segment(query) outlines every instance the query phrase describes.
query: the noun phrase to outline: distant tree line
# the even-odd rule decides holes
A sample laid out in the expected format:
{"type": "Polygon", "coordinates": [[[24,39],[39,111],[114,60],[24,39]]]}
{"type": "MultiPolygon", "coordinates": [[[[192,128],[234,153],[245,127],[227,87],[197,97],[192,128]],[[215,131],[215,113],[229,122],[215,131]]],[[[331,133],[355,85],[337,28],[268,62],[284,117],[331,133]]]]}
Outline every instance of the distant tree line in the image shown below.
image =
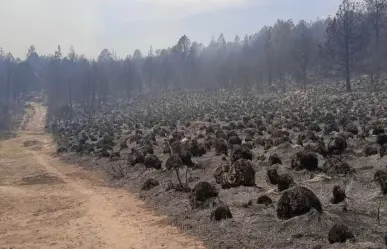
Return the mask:
{"type": "Polygon", "coordinates": [[[110,98],[131,96],[138,93],[190,89],[211,90],[223,88],[228,89],[240,88],[245,90],[272,91],[276,92],[285,91],[290,85],[305,88],[310,84],[315,84],[326,79],[345,83],[337,87],[344,86],[347,91],[351,91],[354,77],[367,78],[371,90],[378,90],[387,71],[387,0],[364,0],[360,2],[349,0],[343,0],[335,16],[310,22],[302,20],[296,24],[291,20],[279,20],[272,26],[265,26],[257,33],[241,38],[237,36],[231,41],[227,41],[222,33],[217,39],[213,38],[208,46],[192,41],[185,34],[178,40],[176,45],[168,48],[155,50],[151,47],[145,56],[139,49],[125,58],[119,58],[107,49],[103,49],[97,58],[90,59],[78,54],[72,46],[68,55],[63,54],[60,45],[52,55],[39,55],[33,45],[29,48],[25,60],[18,59],[0,49],[0,102],[17,101],[27,93],[44,89],[49,99],[51,108],[65,104],[71,107],[75,103],[83,105],[85,110],[92,112],[110,98]]]}

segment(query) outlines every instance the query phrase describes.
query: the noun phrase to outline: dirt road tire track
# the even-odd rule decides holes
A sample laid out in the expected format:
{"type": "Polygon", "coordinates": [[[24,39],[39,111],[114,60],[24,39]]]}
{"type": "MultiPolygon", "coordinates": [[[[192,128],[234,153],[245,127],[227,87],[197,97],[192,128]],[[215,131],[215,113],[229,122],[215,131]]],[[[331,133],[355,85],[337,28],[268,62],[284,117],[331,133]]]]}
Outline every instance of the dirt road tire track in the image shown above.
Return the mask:
{"type": "Polygon", "coordinates": [[[164,217],[157,216],[144,207],[143,203],[125,190],[106,187],[102,176],[95,172],[89,172],[73,165],[67,165],[55,157],[51,156],[56,149],[50,136],[44,133],[43,129],[45,113],[45,108],[39,105],[34,105],[34,114],[26,126],[26,130],[20,133],[17,138],[1,142],[0,153],[0,248],[126,248],[130,249],[185,248],[204,248],[203,243],[192,237],[181,233],[177,228],[165,225],[164,217]],[[33,146],[22,146],[27,141],[34,141],[33,146]]]}

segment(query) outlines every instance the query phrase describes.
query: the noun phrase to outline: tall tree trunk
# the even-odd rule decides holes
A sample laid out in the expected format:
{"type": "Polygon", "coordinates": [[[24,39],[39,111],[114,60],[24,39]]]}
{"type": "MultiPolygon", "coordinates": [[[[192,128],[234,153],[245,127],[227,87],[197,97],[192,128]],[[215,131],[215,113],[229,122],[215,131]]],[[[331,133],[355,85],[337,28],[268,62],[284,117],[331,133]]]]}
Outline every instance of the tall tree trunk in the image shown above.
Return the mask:
{"type": "Polygon", "coordinates": [[[94,112],[95,105],[96,95],[96,80],[94,77],[93,81],[92,90],[92,97],[90,111],[89,110],[90,114],[90,119],[91,117],[91,116],[94,112]]]}
{"type": "Polygon", "coordinates": [[[380,14],[380,10],[378,5],[376,12],[376,18],[375,29],[376,33],[375,40],[375,66],[374,85],[374,90],[377,90],[378,88],[380,77],[380,61],[379,48],[380,30],[379,22],[380,14]]]}
{"type": "Polygon", "coordinates": [[[345,15],[344,23],[345,35],[344,39],[345,47],[345,74],[346,86],[346,90],[347,92],[351,92],[351,88],[350,69],[350,58],[349,43],[350,43],[349,39],[349,34],[350,32],[348,12],[346,12],[345,15]]]}
{"type": "Polygon", "coordinates": [[[347,92],[351,92],[351,88],[350,75],[349,67],[347,65],[346,72],[346,90],[347,92]]]}
{"type": "Polygon", "coordinates": [[[308,60],[305,52],[302,52],[302,70],[303,86],[303,90],[306,91],[306,86],[308,82],[306,81],[308,80],[307,77],[308,64],[308,60]]]}
{"type": "Polygon", "coordinates": [[[346,90],[347,92],[351,92],[351,81],[350,72],[349,49],[348,39],[346,38],[345,44],[346,48],[345,54],[346,52],[345,65],[345,74],[346,86],[346,90]]]}
{"type": "Polygon", "coordinates": [[[69,89],[69,101],[70,111],[69,118],[71,121],[72,117],[73,108],[72,95],[72,84],[70,79],[69,81],[69,85],[68,83],[69,89]]]}
{"type": "Polygon", "coordinates": [[[345,43],[346,48],[345,53],[346,53],[345,64],[345,74],[346,86],[346,90],[347,92],[351,92],[351,84],[350,73],[349,56],[349,44],[347,37],[345,43]]]}

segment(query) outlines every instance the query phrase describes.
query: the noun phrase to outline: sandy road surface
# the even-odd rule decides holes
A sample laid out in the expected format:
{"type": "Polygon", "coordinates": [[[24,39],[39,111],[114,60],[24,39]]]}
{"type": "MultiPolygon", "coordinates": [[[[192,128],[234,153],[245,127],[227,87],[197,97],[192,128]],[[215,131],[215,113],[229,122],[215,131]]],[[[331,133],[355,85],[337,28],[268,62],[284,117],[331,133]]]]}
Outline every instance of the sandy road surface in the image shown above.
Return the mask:
{"type": "Polygon", "coordinates": [[[0,248],[108,248],[143,249],[150,248],[154,249],[161,248],[204,248],[203,244],[195,238],[180,233],[175,227],[165,226],[164,217],[157,216],[143,207],[143,203],[124,190],[107,188],[104,184],[103,177],[94,172],[88,172],[75,166],[68,165],[52,156],[55,148],[49,135],[45,134],[43,130],[45,111],[44,107],[35,104],[35,111],[25,129],[17,138],[0,142],[0,248]]]}

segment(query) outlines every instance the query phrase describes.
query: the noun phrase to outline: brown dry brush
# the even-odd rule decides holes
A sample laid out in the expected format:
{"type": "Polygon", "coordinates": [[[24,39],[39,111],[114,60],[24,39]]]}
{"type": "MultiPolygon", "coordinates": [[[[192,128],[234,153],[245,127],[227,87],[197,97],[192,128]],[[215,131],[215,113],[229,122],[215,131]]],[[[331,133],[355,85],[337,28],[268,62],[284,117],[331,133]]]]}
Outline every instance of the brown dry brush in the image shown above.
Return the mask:
{"type": "Polygon", "coordinates": [[[119,179],[124,178],[126,177],[127,169],[127,165],[126,165],[122,163],[110,163],[108,164],[106,169],[109,175],[110,175],[115,179],[119,179]]]}

